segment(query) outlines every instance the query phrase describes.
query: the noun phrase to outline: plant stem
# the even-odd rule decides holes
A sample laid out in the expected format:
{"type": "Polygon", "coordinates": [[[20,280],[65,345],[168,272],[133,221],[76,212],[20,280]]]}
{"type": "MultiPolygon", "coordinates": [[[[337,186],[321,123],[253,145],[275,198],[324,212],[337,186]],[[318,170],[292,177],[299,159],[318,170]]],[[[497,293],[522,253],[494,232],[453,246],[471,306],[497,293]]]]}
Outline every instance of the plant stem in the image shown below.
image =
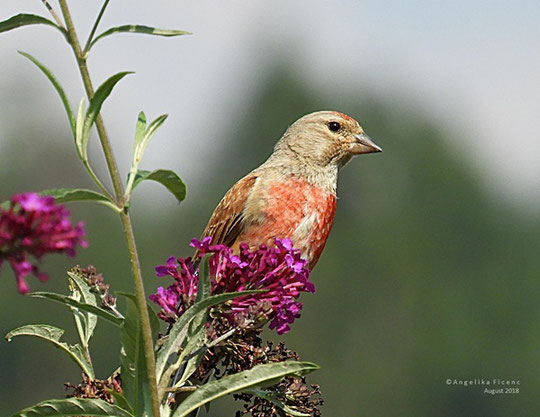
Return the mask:
{"type": "MultiPolygon", "coordinates": [[[[152,336],[141,270],[131,220],[127,210],[123,210],[120,215],[128,249],[139,311],[139,319],[142,331],[144,352],[145,357],[152,404],[153,417],[159,417],[160,402],[158,397],[156,375],[156,368],[152,336]]],[[[86,59],[80,45],[66,0],[58,0],[66,23],[70,45],[74,52],[85,89],[89,99],[93,96],[94,90],[86,63],[86,59]]],[[[123,188],[122,183],[116,162],[102,118],[99,114],[95,123],[108,167],[116,197],[118,206],[123,208],[124,204],[123,188]]]]}
{"type": "Polygon", "coordinates": [[[109,191],[103,184],[97,175],[95,174],[88,161],[86,160],[87,161],[83,161],[83,165],[84,165],[88,173],[94,181],[96,184],[102,191],[106,196],[112,200],[116,199],[111,195],[109,191]]]}
{"type": "Polygon", "coordinates": [[[110,0],[105,0],[105,1],[98,15],[90,33],[84,48],[84,55],[88,54],[92,40],[98,27],[104,13],[108,5],[110,0]]]}
{"type": "Polygon", "coordinates": [[[42,2],[46,8],[47,8],[51,15],[57,23],[62,29],[66,30],[66,29],[63,23],[56,12],[55,11],[52,7],[47,0],[42,0],[42,2]]]}

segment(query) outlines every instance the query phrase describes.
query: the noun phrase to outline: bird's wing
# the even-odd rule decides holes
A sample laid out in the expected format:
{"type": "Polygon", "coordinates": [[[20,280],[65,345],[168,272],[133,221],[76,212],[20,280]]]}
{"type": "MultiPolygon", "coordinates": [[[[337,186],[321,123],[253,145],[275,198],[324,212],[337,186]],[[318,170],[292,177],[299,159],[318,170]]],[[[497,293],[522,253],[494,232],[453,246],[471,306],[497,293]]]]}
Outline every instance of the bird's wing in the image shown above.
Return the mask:
{"type": "Polygon", "coordinates": [[[254,186],[257,179],[256,175],[251,174],[241,179],[227,192],[214,211],[201,237],[212,236],[212,244],[224,244],[231,247],[244,228],[243,219],[244,209],[248,198],[254,186]]]}

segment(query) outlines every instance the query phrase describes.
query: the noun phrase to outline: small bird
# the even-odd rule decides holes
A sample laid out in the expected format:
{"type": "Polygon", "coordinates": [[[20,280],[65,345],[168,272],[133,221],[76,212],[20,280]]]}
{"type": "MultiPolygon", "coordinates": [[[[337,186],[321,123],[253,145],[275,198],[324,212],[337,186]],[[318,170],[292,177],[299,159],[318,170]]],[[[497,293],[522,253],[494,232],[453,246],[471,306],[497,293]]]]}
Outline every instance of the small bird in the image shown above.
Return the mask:
{"type": "Polygon", "coordinates": [[[305,115],[292,124],[277,143],[272,154],[263,164],[249,173],[229,189],[214,211],[203,233],[203,237],[212,236],[212,244],[224,244],[237,250],[240,243],[246,242],[253,249],[263,244],[272,246],[275,238],[290,239],[294,247],[300,250],[311,270],[315,266],[324,248],[333,224],[337,201],[336,191],[339,170],[356,155],[383,151],[364,132],[358,122],[351,117],[337,111],[320,111],[305,115]]]}

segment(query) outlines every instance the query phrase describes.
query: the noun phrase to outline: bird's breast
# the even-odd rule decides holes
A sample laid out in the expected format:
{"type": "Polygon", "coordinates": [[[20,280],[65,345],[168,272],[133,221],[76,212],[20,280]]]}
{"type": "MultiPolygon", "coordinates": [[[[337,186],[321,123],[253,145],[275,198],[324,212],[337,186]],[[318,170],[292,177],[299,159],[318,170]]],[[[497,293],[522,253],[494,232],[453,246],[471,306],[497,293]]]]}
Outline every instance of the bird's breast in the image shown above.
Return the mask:
{"type": "Polygon", "coordinates": [[[301,250],[304,256],[310,263],[310,267],[314,266],[323,250],[333,224],[337,200],[335,194],[314,185],[302,178],[292,176],[283,180],[271,182],[257,193],[251,197],[259,202],[251,207],[257,207],[257,213],[245,213],[246,218],[250,219],[249,224],[239,238],[238,242],[245,242],[253,246],[263,244],[272,245],[275,238],[288,238],[292,240],[293,246],[301,250]]]}

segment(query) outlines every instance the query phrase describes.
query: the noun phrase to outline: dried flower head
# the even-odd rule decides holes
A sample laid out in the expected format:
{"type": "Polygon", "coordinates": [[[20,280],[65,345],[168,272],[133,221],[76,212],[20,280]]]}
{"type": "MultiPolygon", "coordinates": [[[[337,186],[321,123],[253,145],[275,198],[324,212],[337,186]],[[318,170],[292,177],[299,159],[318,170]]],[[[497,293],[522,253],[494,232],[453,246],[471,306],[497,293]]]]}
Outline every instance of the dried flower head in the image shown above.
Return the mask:
{"type": "Polygon", "coordinates": [[[64,383],[66,390],[73,390],[67,397],[84,398],[90,398],[101,399],[110,403],[114,403],[113,395],[111,393],[112,390],[118,393],[123,393],[120,376],[117,372],[110,377],[104,380],[92,379],[82,372],[82,380],[80,384],[76,385],[64,383]]]}
{"type": "Polygon", "coordinates": [[[85,268],[82,268],[78,265],[71,269],[71,273],[75,274],[86,282],[90,287],[92,292],[99,296],[101,300],[101,306],[106,309],[115,310],[116,306],[116,298],[110,292],[110,285],[105,283],[104,278],[102,273],[98,273],[96,269],[92,264],[85,268]]]}
{"type": "MultiPolygon", "coordinates": [[[[261,338],[262,329],[246,329],[238,331],[222,343],[209,349],[198,367],[193,380],[195,384],[205,381],[212,377],[219,379],[224,376],[233,374],[250,369],[257,365],[288,360],[301,360],[297,354],[286,347],[284,343],[275,344],[269,341],[264,344],[261,338]]],[[[321,415],[320,408],[323,404],[319,385],[308,385],[304,377],[289,376],[280,380],[277,384],[255,390],[251,393],[234,394],[234,399],[245,402],[243,410],[236,412],[237,417],[249,414],[254,417],[284,417],[288,415],[277,404],[281,403],[290,409],[316,417],[321,415]]],[[[224,333],[231,327],[225,318],[216,318],[211,321],[208,332],[208,338],[212,340],[224,333]]]]}
{"type": "Polygon", "coordinates": [[[209,271],[211,279],[211,293],[215,294],[248,290],[267,290],[263,292],[239,297],[217,308],[238,327],[257,326],[270,320],[270,328],[276,330],[279,335],[290,331],[289,325],[299,316],[303,304],[296,301],[301,292],[315,292],[315,287],[309,280],[309,269],[299,250],[293,248],[289,239],[276,239],[273,248],[262,245],[257,249],[252,250],[245,244],[240,245],[238,254],[234,253],[232,248],[222,245],[211,245],[211,237],[206,237],[201,241],[193,239],[190,245],[197,249],[196,259],[170,257],[165,265],[156,267],[157,276],[170,276],[174,278],[174,283],[165,290],[162,286],[149,298],[161,307],[159,317],[171,323],[184,312],[195,300],[197,294],[198,272],[196,266],[205,254],[211,254],[209,261],[209,271]]]}
{"type": "MultiPolygon", "coordinates": [[[[324,402],[321,396],[320,386],[314,384],[308,385],[304,377],[287,376],[278,383],[262,390],[255,390],[255,392],[260,391],[265,398],[256,395],[243,393],[233,395],[236,400],[245,401],[244,410],[237,411],[236,417],[240,417],[249,414],[254,417],[284,417],[289,414],[285,413],[281,407],[276,404],[278,402],[294,411],[316,417],[321,416],[320,408],[324,402]],[[270,401],[269,399],[278,400],[276,401],[270,401]]],[[[267,341],[267,347],[260,349],[263,351],[259,355],[259,359],[255,360],[255,364],[274,362],[281,362],[287,360],[299,360],[298,355],[286,347],[284,343],[280,343],[276,345],[267,341]]]]}
{"type": "Polygon", "coordinates": [[[19,293],[24,294],[30,290],[24,278],[33,273],[40,281],[46,281],[49,277],[40,271],[37,266],[29,260],[29,256],[39,259],[47,253],[63,253],[74,257],[77,246],[87,247],[88,243],[84,240],[85,232],[81,221],[73,227],[69,218],[69,211],[62,205],[55,204],[52,196],[40,196],[34,192],[15,195],[11,200],[8,209],[0,209],[0,267],[5,260],[9,262],[16,276],[19,293]]]}

